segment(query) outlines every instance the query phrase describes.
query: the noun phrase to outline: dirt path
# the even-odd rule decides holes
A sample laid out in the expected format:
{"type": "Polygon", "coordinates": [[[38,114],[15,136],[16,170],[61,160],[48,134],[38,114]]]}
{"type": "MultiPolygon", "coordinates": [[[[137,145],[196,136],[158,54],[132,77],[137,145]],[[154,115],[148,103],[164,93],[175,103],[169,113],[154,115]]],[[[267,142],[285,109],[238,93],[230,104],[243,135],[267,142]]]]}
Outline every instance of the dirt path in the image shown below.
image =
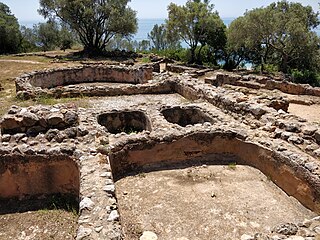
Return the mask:
{"type": "Polygon", "coordinates": [[[33,61],[25,60],[14,60],[4,59],[0,59],[0,62],[5,62],[20,63],[35,64],[45,64],[45,63],[33,61]]]}
{"type": "Polygon", "coordinates": [[[181,170],[168,170],[148,173],[122,179],[116,183],[120,214],[126,240],[138,239],[143,231],[151,231],[157,234],[159,239],[183,240],[200,240],[204,239],[213,240],[220,239],[229,240],[240,239],[243,234],[253,235],[258,232],[265,233],[278,224],[283,223],[301,221],[314,215],[293,198],[289,197],[258,170],[247,166],[210,166],[208,167],[194,167],[181,170]]]}

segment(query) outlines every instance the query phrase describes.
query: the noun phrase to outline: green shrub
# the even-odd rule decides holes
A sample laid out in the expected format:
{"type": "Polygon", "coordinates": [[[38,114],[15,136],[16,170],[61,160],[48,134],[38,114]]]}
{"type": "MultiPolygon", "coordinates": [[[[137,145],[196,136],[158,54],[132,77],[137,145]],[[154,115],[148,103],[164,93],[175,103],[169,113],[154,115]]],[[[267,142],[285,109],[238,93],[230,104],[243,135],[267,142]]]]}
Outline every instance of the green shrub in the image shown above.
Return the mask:
{"type": "Polygon", "coordinates": [[[315,86],[319,87],[320,85],[320,78],[319,74],[314,71],[308,70],[304,70],[292,69],[291,72],[291,76],[293,80],[293,82],[303,84],[310,84],[310,85],[315,87],[315,86]]]}

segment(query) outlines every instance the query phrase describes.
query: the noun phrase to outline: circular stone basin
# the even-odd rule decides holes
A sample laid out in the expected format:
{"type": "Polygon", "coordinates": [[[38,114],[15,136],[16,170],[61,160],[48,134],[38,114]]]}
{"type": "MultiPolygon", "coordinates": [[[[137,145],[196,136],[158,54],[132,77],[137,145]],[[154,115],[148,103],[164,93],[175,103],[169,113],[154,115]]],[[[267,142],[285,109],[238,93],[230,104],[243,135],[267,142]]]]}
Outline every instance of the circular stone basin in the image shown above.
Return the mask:
{"type": "Polygon", "coordinates": [[[213,122],[213,119],[196,107],[184,107],[176,106],[178,107],[166,108],[161,111],[161,112],[167,121],[171,123],[181,125],[179,126],[185,127],[188,125],[194,125],[200,123],[209,122],[213,122]]]}
{"type": "Polygon", "coordinates": [[[107,128],[108,132],[115,134],[119,133],[124,132],[128,134],[134,133],[141,132],[145,130],[151,131],[151,124],[148,118],[144,112],[140,111],[117,111],[113,112],[105,113],[99,115],[98,118],[98,123],[103,126],[107,128]]]}

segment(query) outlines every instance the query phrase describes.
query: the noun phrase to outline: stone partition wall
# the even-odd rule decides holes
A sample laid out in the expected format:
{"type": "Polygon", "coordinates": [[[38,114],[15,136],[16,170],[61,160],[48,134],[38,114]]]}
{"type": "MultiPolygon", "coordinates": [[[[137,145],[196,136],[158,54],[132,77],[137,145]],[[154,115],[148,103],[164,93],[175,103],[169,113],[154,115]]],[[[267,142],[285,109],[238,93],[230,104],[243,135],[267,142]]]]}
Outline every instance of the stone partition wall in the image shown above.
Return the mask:
{"type": "Polygon", "coordinates": [[[0,200],[16,198],[20,200],[42,196],[47,196],[55,194],[67,195],[72,196],[77,199],[79,198],[80,180],[80,175],[77,163],[70,157],[65,155],[53,156],[55,155],[23,155],[6,155],[0,157],[0,200]]]}
{"type": "Polygon", "coordinates": [[[96,82],[126,83],[133,84],[140,84],[145,83],[153,78],[153,70],[152,66],[142,65],[129,67],[109,65],[85,65],[76,67],[59,69],[45,71],[41,71],[23,75],[23,76],[16,78],[16,89],[17,93],[21,91],[31,91],[37,88],[48,89],[60,86],[70,85],[74,84],[96,82]]]}
{"type": "Polygon", "coordinates": [[[298,84],[290,82],[283,80],[279,81],[268,77],[255,75],[244,75],[244,76],[236,74],[230,73],[217,73],[216,78],[206,78],[205,80],[206,82],[215,86],[222,86],[226,84],[256,89],[280,90],[282,92],[295,95],[303,95],[320,96],[320,87],[313,87],[307,84],[298,84]]]}
{"type": "Polygon", "coordinates": [[[289,195],[294,197],[299,200],[302,204],[317,213],[320,213],[320,181],[319,176],[311,172],[298,162],[291,158],[289,158],[280,152],[274,151],[252,142],[246,140],[232,132],[216,132],[208,133],[200,132],[183,136],[178,138],[165,141],[159,139],[146,141],[139,143],[125,144],[121,150],[112,152],[110,156],[110,161],[114,179],[117,180],[125,176],[140,172],[153,171],[159,169],[176,167],[177,164],[227,164],[231,162],[244,165],[248,165],[257,168],[262,172],[289,195]]]}

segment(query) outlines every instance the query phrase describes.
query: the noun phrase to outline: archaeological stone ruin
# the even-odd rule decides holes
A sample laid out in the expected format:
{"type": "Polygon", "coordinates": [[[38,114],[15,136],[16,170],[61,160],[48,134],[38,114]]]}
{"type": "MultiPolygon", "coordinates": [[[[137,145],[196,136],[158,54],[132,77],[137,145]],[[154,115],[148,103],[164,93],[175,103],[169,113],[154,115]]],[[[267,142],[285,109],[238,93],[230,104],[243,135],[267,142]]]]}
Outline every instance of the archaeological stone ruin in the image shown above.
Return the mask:
{"type": "Polygon", "coordinates": [[[58,195],[73,200],[79,209],[78,229],[76,239],[178,239],[182,240],[205,239],[293,239],[320,240],[320,122],[311,121],[289,111],[293,103],[305,106],[320,105],[320,88],[291,83],[277,77],[189,68],[168,63],[165,70],[160,70],[159,63],[152,64],[131,66],[98,64],[86,64],[77,67],[34,72],[16,78],[16,94],[19,99],[48,98],[79,98],[87,103],[85,107],[76,106],[73,102],[49,106],[11,107],[1,120],[0,175],[0,207],[14,209],[22,201],[38,203],[53,195],[58,195]]]}

